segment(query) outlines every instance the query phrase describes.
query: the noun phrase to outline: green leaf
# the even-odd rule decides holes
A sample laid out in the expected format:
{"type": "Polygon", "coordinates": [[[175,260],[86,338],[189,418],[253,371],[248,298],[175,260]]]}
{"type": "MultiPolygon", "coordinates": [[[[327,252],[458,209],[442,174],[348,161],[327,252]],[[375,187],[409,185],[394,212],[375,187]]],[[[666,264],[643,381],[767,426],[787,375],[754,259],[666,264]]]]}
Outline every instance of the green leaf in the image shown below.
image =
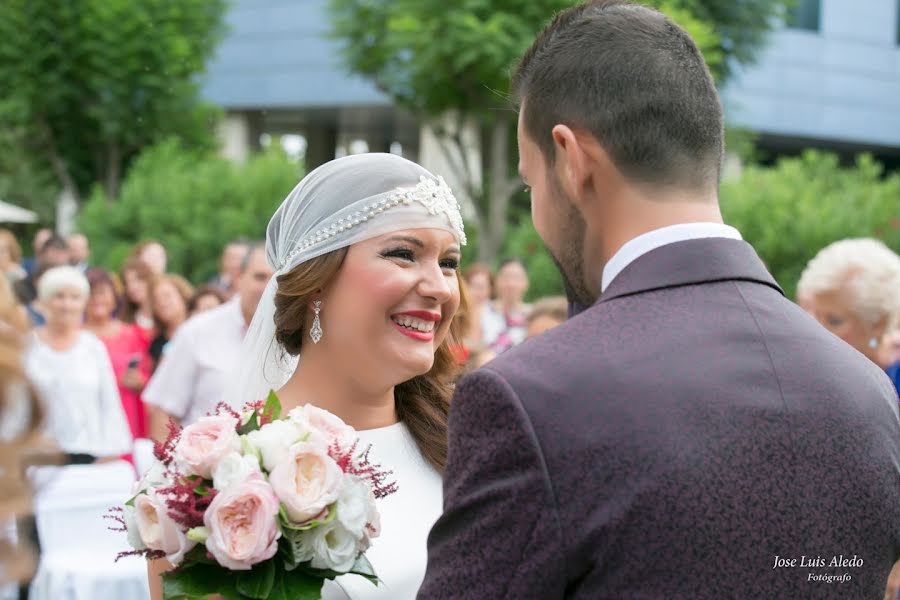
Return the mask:
{"type": "Polygon", "coordinates": [[[334,520],[337,510],[337,503],[335,502],[329,507],[329,511],[325,519],[321,520],[314,520],[302,525],[298,525],[290,521],[283,503],[280,504],[279,512],[280,522],[284,534],[288,530],[299,531],[301,532],[310,530],[321,525],[327,524],[334,520]]]}
{"type": "Polygon", "coordinates": [[[255,409],[251,414],[247,422],[243,424],[238,427],[237,431],[239,435],[245,435],[253,431],[256,431],[260,428],[259,423],[258,413],[255,409]]]}
{"type": "Polygon", "coordinates": [[[365,578],[375,585],[379,585],[380,581],[375,572],[373,567],[364,554],[360,554],[357,558],[355,563],[347,573],[338,572],[326,569],[317,569],[313,568],[307,563],[298,566],[298,570],[302,571],[314,577],[325,579],[334,579],[348,573],[359,575],[365,578]]]}
{"type": "Polygon", "coordinates": [[[207,553],[206,547],[202,544],[198,544],[185,554],[184,563],[186,564],[197,563],[211,565],[217,565],[214,559],[210,558],[207,553]]]}
{"type": "Polygon", "coordinates": [[[314,577],[301,571],[293,571],[289,572],[278,570],[275,575],[275,580],[267,600],[321,600],[321,590],[324,583],[323,579],[314,577]]]}
{"type": "Polygon", "coordinates": [[[374,568],[364,554],[360,554],[349,572],[355,574],[359,575],[364,577],[377,586],[380,582],[380,581],[375,572],[374,568]]]}
{"type": "Polygon", "coordinates": [[[276,568],[274,560],[268,560],[253,566],[250,571],[240,572],[237,577],[237,590],[242,594],[250,598],[261,600],[266,600],[269,596],[274,584],[276,568]]]}
{"type": "Polygon", "coordinates": [[[282,407],[279,399],[274,390],[270,390],[263,411],[263,415],[267,417],[270,422],[281,418],[282,407]]]}
{"type": "Polygon", "coordinates": [[[217,565],[196,564],[196,565],[185,566],[162,575],[163,583],[163,600],[203,599],[212,594],[219,594],[227,598],[237,600],[244,600],[236,587],[236,577],[234,573],[225,570],[217,565]]]}

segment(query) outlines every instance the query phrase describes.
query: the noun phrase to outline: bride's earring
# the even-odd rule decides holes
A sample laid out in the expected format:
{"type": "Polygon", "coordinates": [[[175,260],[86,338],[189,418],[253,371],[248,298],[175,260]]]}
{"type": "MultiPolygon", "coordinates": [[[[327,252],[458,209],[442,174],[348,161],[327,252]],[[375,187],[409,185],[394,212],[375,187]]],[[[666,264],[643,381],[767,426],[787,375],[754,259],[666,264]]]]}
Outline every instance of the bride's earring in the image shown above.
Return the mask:
{"type": "Polygon", "coordinates": [[[323,335],[323,331],[321,327],[320,317],[321,303],[319,299],[314,302],[314,320],[310,332],[310,336],[313,342],[317,344],[321,339],[323,335]]]}

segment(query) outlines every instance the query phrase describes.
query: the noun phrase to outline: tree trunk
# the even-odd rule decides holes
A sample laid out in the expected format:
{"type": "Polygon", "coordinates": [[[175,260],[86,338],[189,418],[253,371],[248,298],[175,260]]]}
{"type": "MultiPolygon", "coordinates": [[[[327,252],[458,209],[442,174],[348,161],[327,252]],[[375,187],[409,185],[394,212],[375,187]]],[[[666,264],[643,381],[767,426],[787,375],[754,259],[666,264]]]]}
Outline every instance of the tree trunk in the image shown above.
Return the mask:
{"type": "Polygon", "coordinates": [[[510,120],[502,116],[484,130],[484,135],[489,135],[489,155],[485,161],[490,183],[484,191],[486,195],[483,205],[486,226],[479,239],[479,260],[490,263],[497,258],[503,243],[508,223],[508,215],[510,200],[518,185],[518,180],[509,176],[510,166],[510,120]]]}
{"type": "Polygon", "coordinates": [[[511,199],[519,185],[518,177],[509,177],[511,154],[510,148],[512,120],[506,115],[500,115],[489,121],[481,123],[477,130],[478,139],[477,146],[481,168],[480,176],[468,161],[468,156],[472,143],[467,144],[463,136],[463,125],[466,121],[465,115],[456,114],[455,124],[450,128],[446,124],[451,115],[445,116],[443,121],[436,121],[433,128],[443,158],[455,174],[457,180],[472,202],[475,214],[466,221],[474,228],[478,243],[478,260],[489,264],[495,261],[502,247],[508,223],[508,213],[511,199]]]}
{"type": "Polygon", "coordinates": [[[63,157],[59,154],[52,129],[44,119],[38,119],[38,125],[43,137],[48,159],[61,187],[61,191],[57,205],[57,231],[68,234],[74,227],[74,217],[81,200],[78,188],[69,170],[68,165],[63,157]]]}

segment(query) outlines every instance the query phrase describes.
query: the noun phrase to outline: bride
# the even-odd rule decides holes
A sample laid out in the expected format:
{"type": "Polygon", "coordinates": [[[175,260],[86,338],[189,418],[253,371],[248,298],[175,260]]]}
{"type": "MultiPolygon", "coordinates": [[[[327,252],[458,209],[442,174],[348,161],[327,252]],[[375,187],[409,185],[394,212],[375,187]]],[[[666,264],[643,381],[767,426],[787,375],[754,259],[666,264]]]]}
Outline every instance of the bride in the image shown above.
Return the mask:
{"type": "Polygon", "coordinates": [[[366,553],[382,582],[376,587],[362,577],[347,574],[324,584],[323,600],[414,599],[425,573],[428,532],[442,510],[441,472],[446,460],[448,403],[457,364],[449,348],[461,338],[452,318],[462,304],[458,275],[461,245],[466,242],[458,205],[446,183],[418,165],[392,154],[363,154],[337,159],[314,170],[291,192],[269,222],[266,247],[268,260],[276,270],[265,291],[245,339],[240,366],[229,403],[236,407],[276,389],[285,411],[309,403],[334,413],[358,431],[362,448],[371,444],[371,459],[392,472],[399,491],[377,502],[381,518],[381,535],[366,553]]]}

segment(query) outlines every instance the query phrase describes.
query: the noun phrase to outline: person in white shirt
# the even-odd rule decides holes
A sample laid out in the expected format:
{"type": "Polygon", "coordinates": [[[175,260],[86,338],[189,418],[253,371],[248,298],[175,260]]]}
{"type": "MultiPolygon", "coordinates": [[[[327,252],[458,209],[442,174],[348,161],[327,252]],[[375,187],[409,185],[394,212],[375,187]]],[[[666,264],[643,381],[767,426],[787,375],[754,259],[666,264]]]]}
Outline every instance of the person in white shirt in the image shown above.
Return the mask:
{"type": "Polygon", "coordinates": [[[108,525],[103,516],[115,499],[127,499],[135,478],[134,468],[123,457],[132,453],[132,436],[120,398],[114,373],[106,348],[94,334],[82,328],[83,315],[89,295],[89,282],[76,266],[60,266],[47,271],[39,280],[38,291],[48,322],[31,333],[25,359],[25,372],[38,392],[46,413],[44,436],[63,452],[61,460],[51,459],[48,465],[29,467],[27,474],[34,491],[34,522],[21,522],[22,530],[28,532],[37,545],[41,559],[27,595],[34,600],[63,598],[136,597],[130,592],[121,593],[116,582],[128,582],[127,567],[122,563],[115,565],[108,544],[108,525]],[[82,565],[103,564],[103,572],[110,577],[95,577],[83,570],[82,565]],[[104,596],[98,589],[108,590],[110,585],[116,585],[116,591],[104,596]]]}
{"type": "Polygon", "coordinates": [[[113,460],[131,451],[132,439],[120,399],[113,370],[104,345],[94,334],[82,329],[82,317],[89,293],[88,281],[76,267],[62,266],[47,271],[40,280],[38,292],[47,314],[47,324],[33,331],[25,360],[26,373],[39,391],[47,411],[46,433],[70,458],[70,462],[89,463],[98,460],[113,460]]]}
{"type": "Polygon", "coordinates": [[[169,344],[165,356],[144,391],[143,399],[148,409],[151,438],[163,441],[167,435],[167,423],[172,417],[183,426],[189,425],[208,413],[214,412],[217,405],[225,400],[225,386],[229,375],[234,371],[243,339],[263,291],[272,274],[262,244],[254,244],[249,249],[241,265],[241,272],[237,282],[237,295],[225,304],[189,319],[178,331],[169,344]]]}

